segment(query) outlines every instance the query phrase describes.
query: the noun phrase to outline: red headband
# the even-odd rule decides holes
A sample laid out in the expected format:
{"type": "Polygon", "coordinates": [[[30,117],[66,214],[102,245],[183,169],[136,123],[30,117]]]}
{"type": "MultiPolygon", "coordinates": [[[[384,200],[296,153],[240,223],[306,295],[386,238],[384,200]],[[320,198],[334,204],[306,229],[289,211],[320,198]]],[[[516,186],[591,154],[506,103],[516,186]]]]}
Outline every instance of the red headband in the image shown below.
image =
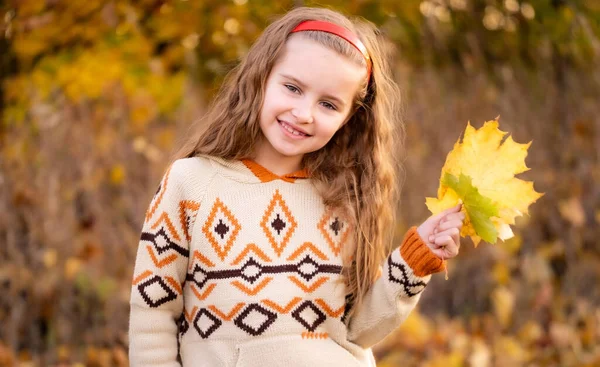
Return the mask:
{"type": "Polygon", "coordinates": [[[346,40],[360,52],[364,56],[367,66],[367,73],[368,71],[367,82],[370,78],[372,65],[371,59],[365,46],[356,35],[349,30],[345,28],[329,22],[309,20],[310,21],[305,21],[296,26],[291,32],[292,33],[303,31],[322,31],[336,35],[346,40]]]}

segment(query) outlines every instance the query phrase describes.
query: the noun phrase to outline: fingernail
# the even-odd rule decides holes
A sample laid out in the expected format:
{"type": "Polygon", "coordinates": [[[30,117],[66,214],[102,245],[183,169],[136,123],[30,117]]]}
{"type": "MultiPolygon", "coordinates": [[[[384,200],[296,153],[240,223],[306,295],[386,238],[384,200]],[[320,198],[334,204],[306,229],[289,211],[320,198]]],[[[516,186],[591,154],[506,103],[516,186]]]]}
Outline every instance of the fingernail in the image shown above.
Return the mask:
{"type": "Polygon", "coordinates": [[[429,242],[433,242],[434,238],[433,234],[432,236],[431,234],[429,237],[429,242]]]}

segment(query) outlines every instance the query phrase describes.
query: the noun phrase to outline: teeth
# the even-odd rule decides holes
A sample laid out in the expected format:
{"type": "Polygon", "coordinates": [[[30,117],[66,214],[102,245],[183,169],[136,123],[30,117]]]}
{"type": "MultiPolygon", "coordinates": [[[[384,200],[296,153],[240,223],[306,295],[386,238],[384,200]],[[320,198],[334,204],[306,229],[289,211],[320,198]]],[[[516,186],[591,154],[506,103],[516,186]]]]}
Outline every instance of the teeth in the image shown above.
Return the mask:
{"type": "Polygon", "coordinates": [[[307,134],[305,134],[300,132],[292,128],[287,124],[286,123],[282,123],[282,125],[284,128],[285,129],[292,134],[298,136],[303,136],[307,134]]]}

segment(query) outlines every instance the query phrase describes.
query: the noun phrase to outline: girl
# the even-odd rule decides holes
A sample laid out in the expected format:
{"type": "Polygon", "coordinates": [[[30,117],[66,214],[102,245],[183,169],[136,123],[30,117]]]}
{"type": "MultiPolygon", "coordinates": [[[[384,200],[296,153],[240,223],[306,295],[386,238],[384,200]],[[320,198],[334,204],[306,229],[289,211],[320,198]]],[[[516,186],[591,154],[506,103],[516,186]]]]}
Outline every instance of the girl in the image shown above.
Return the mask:
{"type": "Polygon", "coordinates": [[[414,308],[432,273],[444,269],[444,260],[458,255],[459,233],[464,217],[458,206],[428,219],[421,226],[410,228],[399,247],[391,251],[396,201],[399,188],[392,157],[399,141],[392,135],[398,108],[398,92],[391,78],[383,43],[373,26],[324,9],[297,8],[267,27],[238,67],[229,74],[206,119],[204,129],[184,146],[164,176],[146,214],[135,267],[131,298],[130,357],[132,366],[336,366],[375,366],[370,347],[396,328],[414,308]]]}

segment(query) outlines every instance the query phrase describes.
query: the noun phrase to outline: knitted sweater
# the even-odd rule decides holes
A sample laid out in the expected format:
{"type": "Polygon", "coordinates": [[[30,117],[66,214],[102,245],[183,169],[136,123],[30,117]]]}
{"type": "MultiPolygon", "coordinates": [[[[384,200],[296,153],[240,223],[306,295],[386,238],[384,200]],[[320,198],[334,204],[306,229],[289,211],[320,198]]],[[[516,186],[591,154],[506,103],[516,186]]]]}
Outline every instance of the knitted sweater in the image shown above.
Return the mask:
{"type": "Polygon", "coordinates": [[[381,340],[399,325],[415,306],[432,273],[443,268],[443,262],[430,252],[413,227],[407,234],[399,249],[394,250],[382,266],[382,272],[350,319],[346,319],[346,291],[342,275],[342,249],[348,245],[351,229],[341,214],[328,210],[308,177],[302,172],[279,177],[251,161],[229,161],[204,156],[177,160],[167,171],[146,213],[137,255],[132,285],[129,340],[131,366],[265,366],[376,366],[370,347],[381,340]]]}

